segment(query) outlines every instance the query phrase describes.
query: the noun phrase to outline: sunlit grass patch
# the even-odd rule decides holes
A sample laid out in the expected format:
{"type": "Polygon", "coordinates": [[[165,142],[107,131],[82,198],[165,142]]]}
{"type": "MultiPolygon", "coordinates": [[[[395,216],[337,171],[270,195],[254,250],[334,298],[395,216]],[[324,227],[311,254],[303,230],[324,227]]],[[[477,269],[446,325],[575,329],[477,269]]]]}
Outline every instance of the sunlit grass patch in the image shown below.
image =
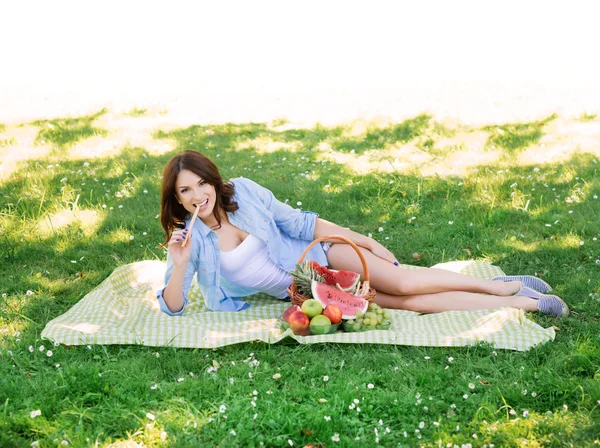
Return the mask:
{"type": "Polygon", "coordinates": [[[1,138],[0,139],[0,148],[7,147],[15,145],[16,141],[13,137],[9,138],[5,138],[7,139],[1,138]]]}

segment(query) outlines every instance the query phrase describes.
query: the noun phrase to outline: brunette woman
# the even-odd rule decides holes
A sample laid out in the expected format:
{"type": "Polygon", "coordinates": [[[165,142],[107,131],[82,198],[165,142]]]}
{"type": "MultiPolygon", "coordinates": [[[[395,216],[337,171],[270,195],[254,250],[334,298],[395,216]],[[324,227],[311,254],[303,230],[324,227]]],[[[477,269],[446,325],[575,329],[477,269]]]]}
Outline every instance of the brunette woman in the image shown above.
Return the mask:
{"type": "MultiPolygon", "coordinates": [[[[171,159],[165,168],[162,182],[161,223],[166,235],[165,243],[168,247],[167,268],[164,287],[157,294],[161,310],[169,315],[182,315],[188,302],[187,296],[195,274],[208,309],[223,311],[238,311],[250,306],[242,298],[262,291],[278,299],[288,299],[287,289],[292,280],[290,274],[303,251],[312,240],[325,235],[343,235],[361,248],[370,270],[372,287],[377,290],[376,302],[383,307],[430,313],[451,310],[491,309],[506,306],[563,317],[569,313],[568,305],[557,296],[546,294],[552,290],[547,283],[533,276],[509,276],[486,280],[434,268],[410,270],[400,268],[394,255],[377,241],[320,218],[314,213],[295,209],[277,200],[271,191],[246,178],[237,178],[225,183],[215,164],[199,152],[185,151],[171,159]],[[189,228],[190,219],[198,207],[198,217],[193,228],[189,228]]],[[[305,258],[333,268],[362,273],[362,265],[350,245],[332,240],[313,247],[305,258]]]]}

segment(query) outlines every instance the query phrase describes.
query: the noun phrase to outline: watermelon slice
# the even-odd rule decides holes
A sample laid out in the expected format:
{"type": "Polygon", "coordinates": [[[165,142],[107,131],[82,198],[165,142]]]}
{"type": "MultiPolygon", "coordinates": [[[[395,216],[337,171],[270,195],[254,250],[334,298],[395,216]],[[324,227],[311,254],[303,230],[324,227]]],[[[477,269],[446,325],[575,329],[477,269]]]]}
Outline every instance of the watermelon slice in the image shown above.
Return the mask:
{"type": "Polygon", "coordinates": [[[354,272],[342,270],[331,270],[323,266],[316,262],[311,260],[310,262],[312,269],[324,278],[326,285],[334,286],[339,285],[339,287],[345,291],[354,291],[358,282],[360,281],[360,275],[354,272]]]}
{"type": "Polygon", "coordinates": [[[368,301],[360,297],[358,297],[343,291],[335,287],[318,282],[313,280],[311,286],[313,297],[325,308],[329,305],[336,305],[342,312],[342,319],[354,319],[357,312],[366,313],[368,306],[368,301]]]}

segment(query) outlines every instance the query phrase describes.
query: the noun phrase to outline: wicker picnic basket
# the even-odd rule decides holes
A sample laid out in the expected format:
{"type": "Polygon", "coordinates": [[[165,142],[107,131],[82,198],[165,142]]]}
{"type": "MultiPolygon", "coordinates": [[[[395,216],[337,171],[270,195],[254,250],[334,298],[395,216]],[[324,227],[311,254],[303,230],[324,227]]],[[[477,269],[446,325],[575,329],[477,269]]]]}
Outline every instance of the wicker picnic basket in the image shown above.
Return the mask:
{"type": "MultiPolygon", "coordinates": [[[[370,302],[376,297],[376,291],[370,285],[370,277],[368,267],[365,259],[362,253],[356,244],[347,238],[339,235],[332,235],[330,236],[324,236],[316,239],[308,245],[300,257],[298,264],[302,263],[305,257],[313,246],[327,240],[336,239],[340,240],[350,245],[357,253],[362,263],[364,275],[363,287],[369,291],[360,297],[370,302]]],[[[295,305],[301,306],[305,300],[310,298],[299,293],[297,289],[295,278],[288,288],[288,293],[291,299],[291,302],[295,305]]]]}

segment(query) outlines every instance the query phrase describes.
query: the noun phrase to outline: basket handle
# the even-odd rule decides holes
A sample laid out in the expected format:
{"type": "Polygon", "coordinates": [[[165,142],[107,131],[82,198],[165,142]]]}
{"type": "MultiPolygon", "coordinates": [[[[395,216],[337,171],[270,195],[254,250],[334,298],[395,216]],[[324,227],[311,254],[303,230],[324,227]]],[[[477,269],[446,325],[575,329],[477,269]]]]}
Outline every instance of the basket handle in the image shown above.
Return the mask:
{"type": "Polygon", "coordinates": [[[362,253],[356,244],[349,239],[343,236],[339,235],[329,235],[320,237],[314,240],[309,244],[301,255],[298,264],[302,263],[305,257],[312,247],[321,242],[331,239],[337,239],[342,241],[350,245],[357,253],[361,261],[363,267],[364,275],[364,281],[368,283],[370,278],[368,267],[365,259],[362,253]]]}

